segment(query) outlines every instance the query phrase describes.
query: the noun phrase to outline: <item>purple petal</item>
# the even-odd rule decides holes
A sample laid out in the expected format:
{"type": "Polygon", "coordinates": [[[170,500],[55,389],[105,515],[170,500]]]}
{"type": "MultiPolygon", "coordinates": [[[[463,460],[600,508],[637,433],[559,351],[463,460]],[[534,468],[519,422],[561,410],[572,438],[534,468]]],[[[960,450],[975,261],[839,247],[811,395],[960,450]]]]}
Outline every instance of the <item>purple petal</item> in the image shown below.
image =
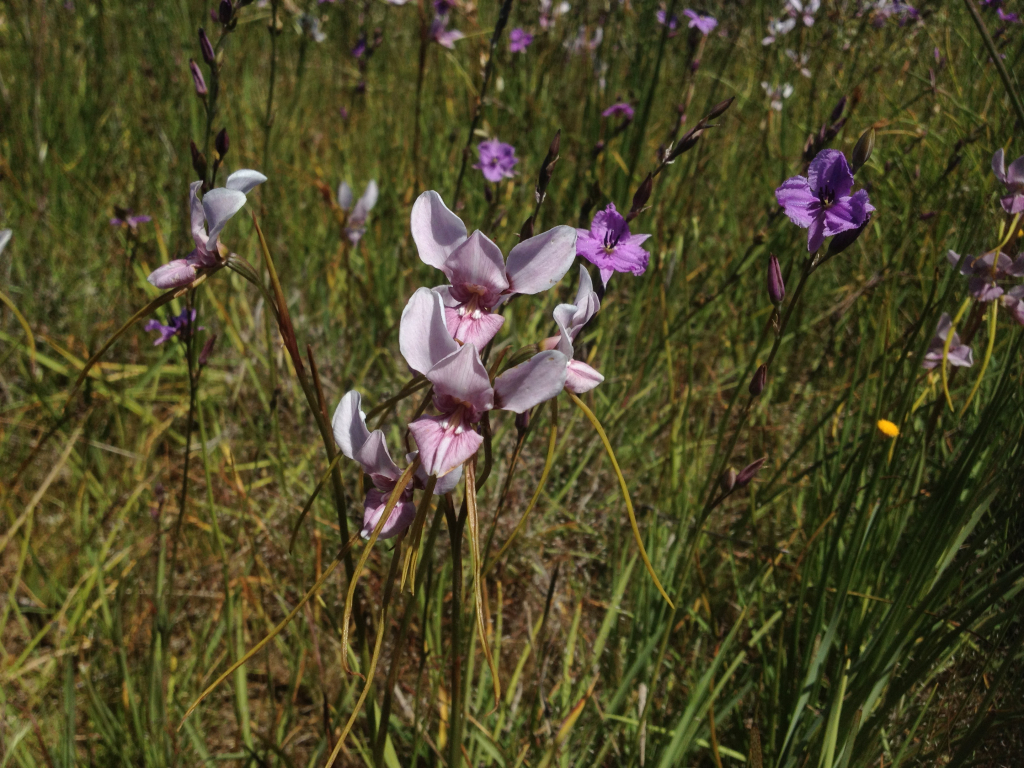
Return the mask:
{"type": "Polygon", "coordinates": [[[844,198],[837,201],[824,210],[824,232],[828,237],[858,227],[862,221],[857,221],[857,214],[854,209],[853,198],[844,198]]]}
{"type": "Polygon", "coordinates": [[[581,394],[590,391],[604,381],[603,375],[587,364],[581,361],[571,360],[568,364],[565,388],[576,394],[581,394]]]}
{"type": "Polygon", "coordinates": [[[452,282],[451,295],[461,302],[467,302],[476,295],[484,307],[493,307],[498,298],[509,286],[505,273],[505,264],[500,248],[482,233],[478,229],[449,255],[442,269],[452,282]]]}
{"type": "Polygon", "coordinates": [[[267,181],[267,177],[263,174],[254,170],[248,169],[243,169],[235,172],[228,176],[225,182],[225,188],[246,194],[257,186],[267,181]]]}
{"type": "Polygon", "coordinates": [[[365,423],[365,415],[361,409],[361,394],[353,390],[344,395],[336,409],[332,419],[332,428],[335,439],[344,456],[354,460],[356,455],[370,435],[365,423]]]}
{"type": "Polygon", "coordinates": [[[494,385],[494,399],[495,407],[517,413],[521,413],[557,395],[565,387],[568,358],[560,352],[552,350],[539,353],[527,361],[506,371],[496,378],[494,385]]]}
{"type": "MultiPolygon", "coordinates": [[[[378,535],[378,540],[386,540],[398,535],[406,530],[414,521],[416,513],[416,507],[411,498],[411,493],[407,490],[400,498],[378,535]]],[[[369,539],[387,505],[391,492],[372,489],[367,493],[364,503],[364,514],[363,523],[360,534],[363,539],[369,539]]]]}
{"type": "Polygon", "coordinates": [[[467,230],[461,219],[448,209],[438,193],[434,191],[426,191],[418,197],[413,207],[411,217],[411,230],[420,257],[423,262],[436,268],[441,269],[450,253],[467,239],[467,230]]]}
{"type": "Polygon", "coordinates": [[[148,276],[148,281],[158,289],[165,290],[182,287],[189,284],[195,280],[197,275],[196,267],[185,259],[177,259],[159,267],[148,276]]]}
{"type": "Polygon", "coordinates": [[[1006,177],[1006,185],[1015,187],[1020,185],[1024,185],[1024,156],[1021,156],[1012,162],[1007,170],[1006,177]]]}
{"type": "Polygon", "coordinates": [[[807,179],[801,176],[797,176],[786,180],[775,192],[777,201],[791,221],[798,226],[805,228],[809,226],[820,209],[820,200],[812,193],[807,179]]]}
{"type": "Polygon", "coordinates": [[[455,353],[441,360],[426,373],[427,378],[434,384],[435,392],[441,399],[451,398],[461,403],[469,404],[479,413],[492,409],[494,394],[487,372],[481,363],[477,349],[473,344],[466,344],[455,353]]]}
{"type": "Polygon", "coordinates": [[[399,332],[400,350],[407,363],[413,371],[424,374],[440,361],[458,350],[459,346],[448,331],[441,296],[428,288],[420,288],[412,296],[403,311],[399,332]]]}
{"type": "Polygon", "coordinates": [[[994,154],[991,161],[991,167],[994,174],[1000,182],[1006,183],[1006,172],[1005,167],[1004,152],[1002,148],[999,148],[994,154]]]}
{"type": "Polygon", "coordinates": [[[1007,213],[1014,214],[1024,213],[1024,194],[1015,194],[1001,198],[1000,202],[1003,208],[1007,213]]]}
{"type": "Polygon", "coordinates": [[[472,344],[481,349],[494,338],[505,322],[505,318],[499,314],[478,310],[462,314],[459,309],[445,306],[445,313],[448,329],[454,339],[464,344],[472,344]]]}
{"type": "Polygon", "coordinates": [[[611,277],[614,273],[615,270],[609,268],[601,267],[599,270],[600,276],[602,281],[602,285],[606,288],[611,277]]]}
{"type": "Polygon", "coordinates": [[[975,276],[970,279],[968,283],[968,289],[970,294],[979,301],[984,302],[992,301],[999,298],[1003,293],[1003,289],[997,285],[988,278],[983,276],[975,276]]]}
{"type": "Polygon", "coordinates": [[[421,462],[428,475],[434,475],[440,478],[460,466],[476,453],[484,439],[475,430],[460,425],[450,428],[447,417],[421,417],[409,425],[409,430],[416,441],[421,462]]]}
{"type": "Polygon", "coordinates": [[[831,190],[835,198],[845,197],[849,195],[853,182],[853,178],[845,157],[841,151],[832,149],[825,149],[820,152],[809,165],[807,178],[810,187],[813,192],[817,193],[827,189],[831,190]]]}
{"type": "Polygon", "coordinates": [[[561,225],[521,242],[511,250],[505,269],[510,292],[521,294],[537,294],[554,287],[563,277],[571,265],[576,255],[577,231],[572,227],[561,225]]]}
{"type": "Polygon", "coordinates": [[[824,216],[820,214],[812,220],[808,229],[808,251],[812,253],[820,249],[825,237],[824,228],[825,230],[824,216]]]}

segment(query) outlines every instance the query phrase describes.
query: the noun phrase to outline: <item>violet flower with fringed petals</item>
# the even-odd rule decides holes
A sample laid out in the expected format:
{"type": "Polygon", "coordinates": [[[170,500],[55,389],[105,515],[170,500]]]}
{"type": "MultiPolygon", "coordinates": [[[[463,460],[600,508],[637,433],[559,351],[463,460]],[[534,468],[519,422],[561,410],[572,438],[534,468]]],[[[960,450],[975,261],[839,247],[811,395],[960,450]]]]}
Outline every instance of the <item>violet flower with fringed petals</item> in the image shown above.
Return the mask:
{"type": "Polygon", "coordinates": [[[707,36],[717,27],[718,23],[716,19],[709,15],[702,15],[688,8],[683,10],[683,14],[690,19],[688,24],[688,28],[695,28],[700,31],[703,35],[707,36]]]}
{"type": "Polygon", "coordinates": [[[976,258],[969,256],[962,257],[950,249],[946,254],[951,265],[958,267],[961,274],[970,276],[968,290],[972,297],[984,303],[1000,298],[1005,291],[998,283],[1006,278],[1024,276],[1024,253],[1015,260],[1011,260],[1005,253],[990,251],[976,258]]]}
{"type": "Polygon", "coordinates": [[[810,164],[807,177],[795,176],[784,182],[775,192],[779,204],[793,223],[802,228],[808,228],[808,252],[815,252],[820,248],[825,238],[861,226],[869,214],[875,210],[870,204],[866,190],[860,190],[851,196],[853,177],[843,153],[837,150],[827,149],[821,151],[810,164]]]}
{"type": "Polygon", "coordinates": [[[420,195],[413,207],[411,219],[412,234],[422,261],[441,270],[451,283],[434,289],[442,299],[447,328],[452,338],[461,343],[474,343],[480,350],[493,338],[504,323],[504,318],[493,312],[514,294],[537,294],[549,289],[558,283],[570,267],[576,251],[576,232],[572,227],[559,226],[521,242],[512,249],[506,263],[498,246],[478,231],[467,237],[466,225],[447,208],[438,193],[430,190],[420,195]]]}
{"type": "Polygon", "coordinates": [[[493,183],[499,182],[503,178],[514,178],[513,168],[520,161],[515,156],[515,150],[513,146],[495,139],[481,142],[478,146],[479,158],[478,163],[471,167],[481,171],[486,180],[493,183]]]}
{"type": "Polygon", "coordinates": [[[585,362],[575,360],[573,343],[579,333],[586,324],[600,309],[600,300],[593,288],[589,272],[581,264],[580,269],[580,284],[573,304],[560,304],[555,308],[553,316],[559,331],[559,335],[545,340],[539,345],[541,349],[556,349],[568,359],[565,389],[576,394],[588,392],[604,381],[603,375],[585,362]]]}
{"type": "Polygon", "coordinates": [[[223,188],[215,188],[206,193],[200,202],[197,192],[202,185],[201,181],[193,182],[190,187],[191,231],[196,247],[186,258],[174,260],[158,268],[149,275],[148,281],[160,290],[165,290],[182,287],[194,281],[198,275],[197,269],[219,265],[221,258],[221,246],[218,240],[219,234],[228,221],[245,205],[247,192],[268,179],[256,170],[238,170],[228,177],[223,188]]]}
{"type": "Polygon", "coordinates": [[[532,43],[534,36],[521,28],[512,28],[509,34],[509,49],[511,53],[525,52],[526,48],[532,43]]]}
{"type": "MultiPolygon", "coordinates": [[[[341,400],[332,418],[332,427],[336,442],[345,456],[358,462],[373,484],[373,488],[367,491],[364,503],[364,515],[361,533],[362,538],[368,539],[379,521],[394,488],[402,473],[390,456],[383,432],[379,430],[368,431],[361,407],[361,395],[355,391],[349,391],[341,400]]],[[[413,521],[416,511],[413,501],[413,488],[425,488],[427,476],[420,467],[414,476],[414,481],[407,486],[380,532],[378,538],[389,539],[402,533],[413,521]]],[[[435,485],[434,494],[441,495],[453,491],[461,476],[461,471],[451,473],[435,485]]],[[[417,457],[415,452],[406,457],[410,462],[417,457]]]]}
{"type": "Polygon", "coordinates": [[[603,117],[619,116],[620,115],[628,122],[633,119],[635,112],[633,107],[629,104],[625,102],[619,102],[610,106],[601,113],[603,117]]]}
{"type": "Polygon", "coordinates": [[[502,373],[491,383],[474,344],[459,345],[451,336],[445,322],[445,309],[438,294],[421,287],[412,296],[403,312],[399,332],[400,350],[411,369],[426,376],[433,386],[433,402],[439,416],[422,416],[408,426],[416,442],[424,471],[428,474],[441,478],[461,465],[476,453],[484,440],[475,427],[485,412],[495,408],[521,413],[557,395],[565,385],[568,359],[558,351],[542,351],[529,360],[502,373]]]}
{"type": "Polygon", "coordinates": [[[362,196],[353,204],[354,193],[346,182],[342,181],[338,188],[337,199],[339,207],[348,214],[346,221],[346,234],[352,245],[357,245],[365,233],[367,220],[370,212],[376,204],[379,196],[379,189],[375,180],[371,180],[367,185],[362,196]]]}
{"type": "MultiPolygon", "coordinates": [[[[951,319],[949,313],[943,313],[938,323],[935,335],[930,342],[922,363],[922,367],[930,370],[941,364],[943,357],[943,352],[951,325],[951,319]]],[[[971,367],[973,363],[973,356],[972,349],[967,345],[961,344],[959,335],[954,331],[951,339],[947,358],[950,365],[961,367],[971,367]]]]}
{"type": "Polygon", "coordinates": [[[1000,202],[1003,208],[1007,213],[1014,214],[1024,213],[1024,156],[1019,157],[1010,164],[1009,168],[1005,167],[1003,148],[999,148],[992,157],[991,166],[996,178],[1005,185],[1009,194],[1001,198],[1000,202]]]}
{"type": "MultiPolygon", "coordinates": [[[[183,310],[179,315],[170,317],[167,325],[162,324],[156,319],[150,319],[144,328],[146,332],[155,332],[159,334],[158,338],[153,342],[154,346],[163,344],[176,336],[185,338],[190,334],[189,330],[197,317],[197,310],[193,308],[190,313],[188,309],[183,310]]],[[[201,327],[194,330],[205,330],[201,327]]]]}
{"type": "Polygon", "coordinates": [[[608,207],[595,215],[589,230],[579,229],[576,247],[577,254],[599,267],[602,283],[606,286],[613,272],[629,272],[638,276],[644,273],[648,265],[649,254],[639,246],[651,236],[648,234],[632,235],[624,217],[618,213],[614,203],[610,203],[608,207]]]}

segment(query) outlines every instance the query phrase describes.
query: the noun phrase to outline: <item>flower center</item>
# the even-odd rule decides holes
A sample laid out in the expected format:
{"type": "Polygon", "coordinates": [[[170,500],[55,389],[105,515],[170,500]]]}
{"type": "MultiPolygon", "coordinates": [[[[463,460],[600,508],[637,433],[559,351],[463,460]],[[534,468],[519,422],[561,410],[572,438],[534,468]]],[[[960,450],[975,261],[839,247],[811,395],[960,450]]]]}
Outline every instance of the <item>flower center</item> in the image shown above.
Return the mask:
{"type": "Polygon", "coordinates": [[[836,202],[836,197],[835,191],[832,188],[825,186],[819,194],[819,199],[823,207],[827,209],[836,202]]]}
{"type": "Polygon", "coordinates": [[[606,231],[603,238],[603,246],[606,253],[611,255],[626,230],[625,221],[620,225],[615,227],[609,227],[606,231]]]}

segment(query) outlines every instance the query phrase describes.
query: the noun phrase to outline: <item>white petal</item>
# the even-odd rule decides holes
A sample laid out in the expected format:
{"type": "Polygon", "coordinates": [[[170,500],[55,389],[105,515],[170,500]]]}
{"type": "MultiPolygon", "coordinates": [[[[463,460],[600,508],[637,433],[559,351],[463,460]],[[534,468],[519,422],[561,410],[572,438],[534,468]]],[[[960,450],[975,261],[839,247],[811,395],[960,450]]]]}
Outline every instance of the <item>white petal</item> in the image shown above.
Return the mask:
{"type": "Polygon", "coordinates": [[[216,188],[206,193],[203,198],[202,203],[206,218],[208,239],[207,250],[213,250],[216,244],[218,236],[225,225],[246,203],[246,195],[240,191],[223,188],[216,188]]]}
{"type": "Polygon", "coordinates": [[[263,174],[257,171],[249,169],[242,169],[231,174],[227,179],[225,183],[225,188],[241,192],[246,194],[258,185],[267,181],[267,177],[263,174]]]}
{"type": "Polygon", "coordinates": [[[425,263],[440,269],[451,252],[467,238],[467,229],[461,219],[447,208],[439,194],[434,191],[426,191],[418,197],[413,207],[411,217],[411,229],[421,260],[425,263]]]}
{"type": "Polygon", "coordinates": [[[513,248],[509,255],[505,269],[511,291],[520,294],[535,294],[548,290],[558,283],[570,267],[576,254],[577,230],[572,227],[561,225],[520,243],[513,248]]]}
{"type": "Polygon", "coordinates": [[[337,407],[332,419],[332,427],[335,439],[343,454],[350,459],[354,459],[357,453],[369,437],[369,433],[365,421],[365,415],[361,409],[361,395],[355,390],[347,392],[337,407]]]}
{"type": "Polygon", "coordinates": [[[428,288],[420,288],[412,296],[406,306],[401,317],[399,333],[400,351],[412,370],[424,374],[440,361],[451,354],[458,351],[459,346],[448,331],[441,296],[428,288]]]}

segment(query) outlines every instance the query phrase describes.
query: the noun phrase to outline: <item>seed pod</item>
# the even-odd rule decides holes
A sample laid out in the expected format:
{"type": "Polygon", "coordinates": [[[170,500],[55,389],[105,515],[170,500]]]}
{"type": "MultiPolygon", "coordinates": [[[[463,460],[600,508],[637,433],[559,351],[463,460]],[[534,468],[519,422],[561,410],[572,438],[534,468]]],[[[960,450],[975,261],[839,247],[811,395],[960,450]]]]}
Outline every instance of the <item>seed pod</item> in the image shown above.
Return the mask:
{"type": "Polygon", "coordinates": [[[851,246],[860,236],[870,221],[871,217],[869,214],[862,225],[854,229],[841,232],[832,238],[823,261],[828,259],[841,253],[851,246]]]}
{"type": "Polygon", "coordinates": [[[226,128],[222,128],[215,138],[215,148],[219,156],[222,158],[228,153],[230,143],[226,128]]]}
{"type": "Polygon", "coordinates": [[[231,22],[233,14],[233,8],[230,0],[221,0],[218,11],[219,19],[222,25],[227,25],[231,22]]]}
{"type": "Polygon", "coordinates": [[[706,119],[711,120],[715,119],[725,113],[731,106],[735,99],[735,97],[731,97],[715,105],[708,114],[706,119]]]}
{"type": "Polygon", "coordinates": [[[785,287],[779,263],[777,258],[773,253],[770,255],[767,279],[767,288],[769,296],[773,304],[777,306],[781,304],[785,296],[785,287]]]}
{"type": "Polygon", "coordinates": [[[197,147],[193,140],[190,145],[193,168],[200,179],[205,180],[207,169],[207,162],[205,156],[197,147]]]}
{"type": "Polygon", "coordinates": [[[205,62],[210,65],[214,64],[216,60],[215,52],[211,42],[204,30],[201,26],[198,30],[198,35],[202,56],[205,62]]]}
{"type": "Polygon", "coordinates": [[[736,479],[736,488],[741,488],[750,483],[750,482],[766,461],[768,457],[762,457],[748,465],[740,471],[736,479]]]}
{"type": "Polygon", "coordinates": [[[190,59],[189,64],[194,84],[195,90],[198,96],[205,98],[208,92],[202,73],[198,65],[194,60],[190,59]]]}
{"type": "Polygon", "coordinates": [[[762,393],[766,384],[767,372],[767,364],[761,364],[757,369],[750,382],[748,390],[751,395],[757,397],[762,393]]]}
{"type": "Polygon", "coordinates": [[[875,133],[874,128],[870,128],[863,133],[854,147],[851,157],[851,172],[855,175],[862,166],[868,161],[873,151],[875,140],[875,133]]]}
{"type": "Polygon", "coordinates": [[[728,493],[732,491],[736,485],[737,475],[736,471],[730,466],[726,471],[723,472],[719,480],[720,486],[723,492],[728,493]]]}

